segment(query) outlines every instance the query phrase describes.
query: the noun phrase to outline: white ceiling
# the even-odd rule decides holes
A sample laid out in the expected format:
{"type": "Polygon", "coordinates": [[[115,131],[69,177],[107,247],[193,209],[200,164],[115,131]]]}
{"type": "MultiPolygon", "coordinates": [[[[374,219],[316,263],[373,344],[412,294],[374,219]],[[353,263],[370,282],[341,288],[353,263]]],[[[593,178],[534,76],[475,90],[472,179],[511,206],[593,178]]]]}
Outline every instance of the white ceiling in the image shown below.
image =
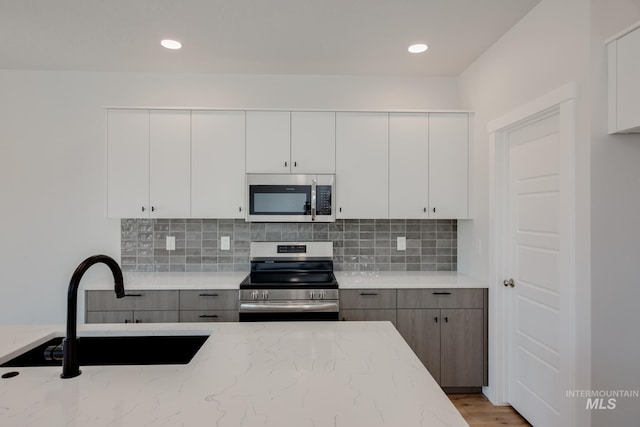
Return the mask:
{"type": "Polygon", "coordinates": [[[539,0],[0,0],[0,69],[249,73],[304,74],[342,74],[456,76],[460,73],[537,4],[539,0]],[[183,42],[183,49],[171,52],[158,44],[162,38],[174,38],[183,42]],[[408,44],[424,42],[430,47],[426,54],[414,55],[407,53],[408,44]]]}

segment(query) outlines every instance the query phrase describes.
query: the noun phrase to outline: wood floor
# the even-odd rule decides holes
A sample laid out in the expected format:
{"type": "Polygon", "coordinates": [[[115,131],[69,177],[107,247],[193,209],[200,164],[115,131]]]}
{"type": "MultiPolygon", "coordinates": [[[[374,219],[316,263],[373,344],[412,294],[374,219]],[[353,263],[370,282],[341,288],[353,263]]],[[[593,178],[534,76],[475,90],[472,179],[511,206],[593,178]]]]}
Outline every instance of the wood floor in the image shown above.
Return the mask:
{"type": "Polygon", "coordinates": [[[449,394],[448,396],[455,406],[465,419],[470,427],[491,427],[514,426],[531,426],[528,422],[517,413],[514,409],[509,406],[494,406],[482,393],[476,394],[449,394]]]}

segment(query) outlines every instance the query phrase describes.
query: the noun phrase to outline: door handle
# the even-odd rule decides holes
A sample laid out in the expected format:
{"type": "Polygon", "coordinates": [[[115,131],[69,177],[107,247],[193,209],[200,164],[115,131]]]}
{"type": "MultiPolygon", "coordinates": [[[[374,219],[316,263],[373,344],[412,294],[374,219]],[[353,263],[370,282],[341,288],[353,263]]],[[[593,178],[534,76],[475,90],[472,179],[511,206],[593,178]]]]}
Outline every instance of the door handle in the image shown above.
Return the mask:
{"type": "Polygon", "coordinates": [[[503,282],[504,286],[507,287],[509,286],[513,288],[515,285],[514,279],[512,278],[508,279],[505,279],[503,282]]]}

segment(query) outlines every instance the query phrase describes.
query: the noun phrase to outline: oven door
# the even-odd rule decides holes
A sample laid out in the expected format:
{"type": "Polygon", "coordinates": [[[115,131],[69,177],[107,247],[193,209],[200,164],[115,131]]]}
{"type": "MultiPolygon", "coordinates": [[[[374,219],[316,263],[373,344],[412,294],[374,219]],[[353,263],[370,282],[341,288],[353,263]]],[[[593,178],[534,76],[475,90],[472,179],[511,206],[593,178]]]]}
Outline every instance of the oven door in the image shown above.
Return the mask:
{"type": "Polygon", "coordinates": [[[337,321],[339,318],[339,306],[338,301],[264,301],[256,302],[252,301],[242,302],[241,300],[239,308],[239,320],[241,321],[337,321]]]}

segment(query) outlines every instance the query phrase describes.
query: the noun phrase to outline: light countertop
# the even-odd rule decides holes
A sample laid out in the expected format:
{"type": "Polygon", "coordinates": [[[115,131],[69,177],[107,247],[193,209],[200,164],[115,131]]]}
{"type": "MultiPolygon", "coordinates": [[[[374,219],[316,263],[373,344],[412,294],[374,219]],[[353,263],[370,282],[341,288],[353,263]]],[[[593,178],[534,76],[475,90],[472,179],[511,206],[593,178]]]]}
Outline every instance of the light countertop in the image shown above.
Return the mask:
{"type": "MultiPolygon", "coordinates": [[[[3,427],[24,426],[193,426],[244,427],[258,426],[297,427],[468,426],[464,420],[393,326],[387,322],[275,322],[255,323],[79,325],[80,335],[125,335],[205,333],[211,336],[188,365],[125,366],[83,366],[81,376],[71,379],[59,379],[60,367],[0,368],[0,375],[13,370],[21,372],[16,378],[0,379],[0,423],[3,427]]],[[[32,342],[44,342],[49,337],[62,335],[62,326],[0,326],[0,363],[32,342]]]]}
{"type": "MultiPolygon", "coordinates": [[[[336,271],[335,274],[341,289],[380,288],[487,288],[487,283],[456,272],[391,272],[387,271],[375,272],[358,272],[336,271]]],[[[166,273],[148,273],[128,272],[124,274],[125,289],[238,289],[240,283],[246,276],[248,272],[166,273]]],[[[104,278],[85,283],[81,286],[85,289],[113,289],[113,282],[111,278],[105,276],[104,278]]]]}

